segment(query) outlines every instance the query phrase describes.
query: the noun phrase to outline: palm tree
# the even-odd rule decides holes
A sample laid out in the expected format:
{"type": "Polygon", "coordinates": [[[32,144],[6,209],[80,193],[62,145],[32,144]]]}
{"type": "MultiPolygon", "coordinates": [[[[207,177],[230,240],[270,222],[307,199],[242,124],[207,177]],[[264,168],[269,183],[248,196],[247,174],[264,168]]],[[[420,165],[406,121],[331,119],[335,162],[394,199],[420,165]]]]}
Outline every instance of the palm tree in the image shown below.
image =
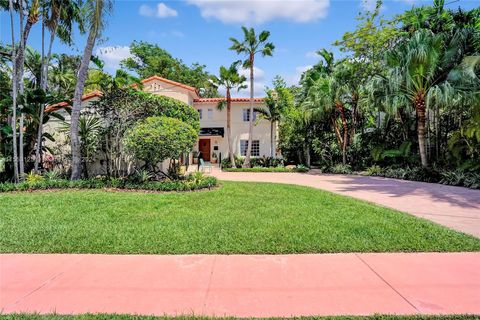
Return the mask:
{"type": "Polygon", "coordinates": [[[253,123],[254,101],[254,69],[255,55],[260,52],[262,56],[272,56],[275,47],[272,42],[267,42],[270,35],[270,31],[262,31],[257,37],[254,28],[247,29],[246,27],[242,27],[244,35],[243,41],[240,41],[234,38],[230,38],[232,45],[229,50],[235,50],[238,54],[242,54],[247,56],[243,63],[243,68],[250,68],[250,102],[249,133],[249,137],[246,156],[244,164],[244,167],[250,167],[251,150],[253,135],[253,123]]]}
{"type": "Polygon", "coordinates": [[[276,130],[277,124],[281,119],[283,115],[284,111],[288,106],[288,104],[293,104],[293,98],[288,89],[282,87],[278,87],[272,90],[267,90],[266,94],[267,94],[265,101],[267,108],[255,108],[254,110],[263,118],[270,122],[270,135],[271,141],[270,156],[272,157],[276,156],[276,130]]]}
{"type": "Polygon", "coordinates": [[[306,109],[307,113],[311,113],[313,118],[317,117],[326,120],[330,122],[342,151],[342,161],[344,165],[347,162],[346,153],[349,140],[349,129],[346,114],[346,108],[343,100],[345,92],[345,88],[337,80],[333,74],[331,75],[324,75],[313,84],[308,93],[307,97],[303,103],[303,107],[306,109]],[[337,121],[337,111],[340,116],[340,120],[343,130],[343,137],[337,121]]]}
{"type": "MultiPolygon", "coordinates": [[[[79,9],[76,3],[70,0],[52,0],[43,2],[42,11],[42,45],[41,62],[40,87],[45,91],[47,90],[49,65],[52,57],[52,49],[55,38],[58,35],[61,41],[68,44],[71,42],[72,30],[73,23],[77,22],[81,23],[79,9]],[[50,32],[49,46],[47,55],[45,57],[45,28],[48,28],[50,32]]],[[[41,162],[41,157],[43,129],[43,122],[45,105],[40,108],[39,123],[35,153],[35,159],[34,168],[35,172],[38,172],[39,163],[41,162]]]]}
{"type": "Polygon", "coordinates": [[[218,78],[214,76],[212,79],[213,85],[217,87],[220,86],[224,87],[226,90],[226,100],[220,101],[217,107],[219,110],[223,110],[226,106],[227,112],[227,137],[229,156],[230,162],[232,167],[235,167],[235,160],[232,143],[231,130],[231,90],[234,89],[240,90],[246,88],[245,82],[247,77],[243,76],[239,76],[237,68],[237,64],[234,63],[228,68],[221,66],[219,72],[219,76],[218,78]]]}
{"type": "Polygon", "coordinates": [[[11,48],[12,64],[12,119],[13,141],[13,154],[14,176],[14,181],[17,182],[19,181],[19,176],[17,138],[17,124],[16,120],[17,116],[17,97],[18,89],[17,87],[18,83],[17,79],[16,66],[17,56],[15,39],[14,26],[14,9],[13,0],[9,0],[10,25],[11,29],[12,49],[11,48]]]}
{"type": "Polygon", "coordinates": [[[112,2],[109,0],[89,0],[85,3],[84,10],[84,21],[88,28],[88,37],[78,73],[77,81],[73,101],[70,134],[71,139],[72,167],[71,179],[76,180],[80,179],[82,174],[82,169],[81,148],[79,136],[79,122],[82,97],[84,90],[85,83],[88,73],[88,69],[94,46],[97,38],[100,34],[104,26],[105,20],[105,15],[111,11],[112,7],[112,2]]]}
{"type": "Polygon", "coordinates": [[[459,66],[468,48],[468,44],[472,30],[460,30],[452,37],[442,34],[435,34],[428,30],[422,29],[414,33],[411,38],[401,43],[387,53],[386,59],[388,70],[386,76],[377,80],[377,85],[381,85],[385,90],[384,95],[386,103],[399,103],[404,104],[406,100],[415,109],[417,121],[417,131],[419,150],[422,166],[428,167],[428,160],[425,142],[426,124],[426,109],[440,103],[451,94],[440,94],[439,86],[444,85],[453,69],[459,66]]]}

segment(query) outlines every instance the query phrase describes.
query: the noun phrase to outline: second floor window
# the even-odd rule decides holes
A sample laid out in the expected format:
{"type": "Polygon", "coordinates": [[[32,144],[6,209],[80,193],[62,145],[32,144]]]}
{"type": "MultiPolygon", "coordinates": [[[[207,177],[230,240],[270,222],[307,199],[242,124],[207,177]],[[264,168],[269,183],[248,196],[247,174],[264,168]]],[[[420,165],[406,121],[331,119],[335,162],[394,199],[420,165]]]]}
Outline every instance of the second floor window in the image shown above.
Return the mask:
{"type": "Polygon", "coordinates": [[[202,109],[199,109],[197,110],[199,114],[199,119],[202,120],[203,112],[202,114],[202,109]]]}
{"type": "Polygon", "coordinates": [[[209,120],[212,120],[213,118],[213,109],[208,109],[207,112],[207,116],[209,120]]]}
{"type": "MultiPolygon", "coordinates": [[[[246,122],[250,121],[250,110],[249,108],[245,108],[244,110],[243,108],[243,121],[246,122]]],[[[253,121],[257,120],[256,119],[256,113],[254,110],[253,115],[253,121]]]]}

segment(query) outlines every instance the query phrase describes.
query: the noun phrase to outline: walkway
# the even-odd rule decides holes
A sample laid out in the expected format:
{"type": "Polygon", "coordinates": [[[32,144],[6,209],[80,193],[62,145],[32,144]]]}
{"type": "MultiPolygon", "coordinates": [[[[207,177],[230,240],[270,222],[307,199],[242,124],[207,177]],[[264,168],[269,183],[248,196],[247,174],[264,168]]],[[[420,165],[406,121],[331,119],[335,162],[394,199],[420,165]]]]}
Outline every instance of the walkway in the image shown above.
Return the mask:
{"type": "Polygon", "coordinates": [[[228,256],[200,255],[157,256],[153,255],[46,255],[10,254],[0,255],[0,313],[29,312],[69,314],[92,313],[122,313],[152,315],[178,315],[185,314],[248,317],[276,317],[324,315],[417,314],[480,314],[480,253],[430,253],[352,254],[289,255],[266,256],[232,255],[228,256]]]}
{"type": "Polygon", "coordinates": [[[339,175],[321,174],[313,170],[310,174],[290,173],[258,173],[222,172],[216,167],[211,174],[222,180],[268,182],[293,184],[313,187],[364,200],[412,214],[435,222],[456,230],[480,237],[480,190],[426,183],[392,179],[351,175],[339,175]]]}

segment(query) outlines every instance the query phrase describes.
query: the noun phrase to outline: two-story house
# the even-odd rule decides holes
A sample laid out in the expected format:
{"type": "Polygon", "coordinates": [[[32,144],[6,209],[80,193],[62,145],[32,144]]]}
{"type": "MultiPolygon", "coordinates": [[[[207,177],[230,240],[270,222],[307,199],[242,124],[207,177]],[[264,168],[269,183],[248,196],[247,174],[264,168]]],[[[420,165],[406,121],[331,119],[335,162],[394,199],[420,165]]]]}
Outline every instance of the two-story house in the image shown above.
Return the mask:
{"type": "MultiPolygon", "coordinates": [[[[180,100],[194,107],[199,112],[200,124],[199,140],[194,151],[201,152],[204,160],[209,161],[216,159],[225,158],[228,154],[228,146],[226,134],[227,120],[227,110],[218,110],[218,104],[225,98],[200,98],[197,89],[192,87],[157,76],[153,76],[142,81],[145,91],[155,94],[166,96],[180,100]]],[[[232,144],[234,153],[238,156],[246,156],[246,152],[248,144],[248,134],[250,114],[249,109],[251,101],[247,98],[232,98],[231,120],[232,144]]],[[[259,117],[255,113],[253,114],[255,125],[252,140],[252,156],[269,156],[271,151],[270,125],[269,122],[259,117]]],[[[254,108],[265,108],[264,98],[255,98],[254,103],[254,108]]],[[[273,146],[274,151],[277,146],[273,146]]]]}
{"type": "MultiPolygon", "coordinates": [[[[189,163],[193,163],[193,154],[201,153],[205,161],[218,161],[228,156],[227,129],[227,109],[219,110],[217,105],[225,98],[200,98],[197,89],[193,87],[157,76],[142,80],[144,91],[173,98],[183,102],[198,110],[200,119],[200,129],[198,141],[189,159],[189,163]]],[[[232,144],[235,155],[240,156],[246,156],[248,137],[250,113],[249,111],[250,103],[248,98],[232,98],[231,116],[232,144]]],[[[276,146],[271,146],[270,124],[267,120],[259,118],[254,112],[253,116],[255,125],[253,130],[252,157],[269,156],[272,148],[275,152],[276,146]]],[[[90,103],[100,96],[101,92],[93,92],[84,96],[82,100],[82,108],[88,107],[90,103]]],[[[264,98],[254,98],[254,108],[265,108],[264,98]]],[[[46,130],[55,132],[56,124],[50,123],[46,130]]],[[[58,107],[63,105],[51,106],[58,107]]]]}

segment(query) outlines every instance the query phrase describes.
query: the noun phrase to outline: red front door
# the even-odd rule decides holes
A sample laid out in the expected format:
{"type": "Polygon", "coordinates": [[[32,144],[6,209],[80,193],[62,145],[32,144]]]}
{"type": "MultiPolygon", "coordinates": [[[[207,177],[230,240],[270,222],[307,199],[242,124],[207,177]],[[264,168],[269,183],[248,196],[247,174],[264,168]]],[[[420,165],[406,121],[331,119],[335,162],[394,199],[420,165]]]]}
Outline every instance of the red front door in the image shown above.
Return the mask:
{"type": "Polygon", "coordinates": [[[199,152],[202,154],[204,161],[210,161],[210,152],[211,148],[210,143],[210,139],[199,139],[199,152]]]}

